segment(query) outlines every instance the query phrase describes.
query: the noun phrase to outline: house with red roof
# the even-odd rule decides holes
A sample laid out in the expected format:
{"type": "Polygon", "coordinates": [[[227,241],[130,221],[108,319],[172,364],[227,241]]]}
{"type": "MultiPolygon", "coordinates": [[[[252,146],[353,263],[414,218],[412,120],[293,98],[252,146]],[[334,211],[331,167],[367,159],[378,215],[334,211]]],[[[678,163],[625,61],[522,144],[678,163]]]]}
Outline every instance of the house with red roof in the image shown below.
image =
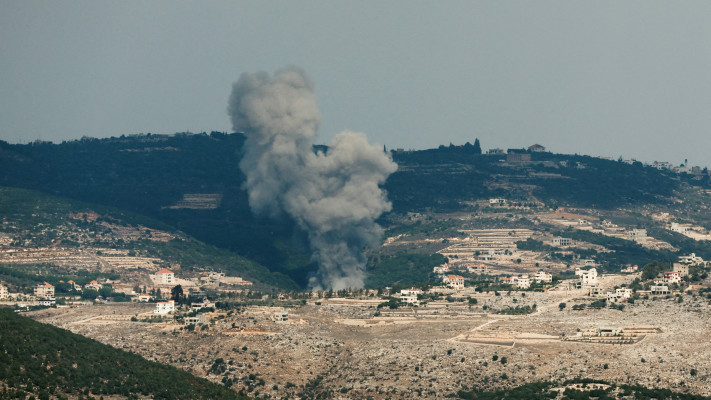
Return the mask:
{"type": "Polygon", "coordinates": [[[170,270],[166,268],[163,268],[158,271],[155,274],[151,275],[151,279],[153,280],[156,285],[171,285],[175,284],[175,273],[170,270]]]}
{"type": "Polygon", "coordinates": [[[34,289],[34,296],[41,298],[50,298],[55,296],[55,290],[54,286],[45,281],[45,282],[37,284],[34,289]]]}

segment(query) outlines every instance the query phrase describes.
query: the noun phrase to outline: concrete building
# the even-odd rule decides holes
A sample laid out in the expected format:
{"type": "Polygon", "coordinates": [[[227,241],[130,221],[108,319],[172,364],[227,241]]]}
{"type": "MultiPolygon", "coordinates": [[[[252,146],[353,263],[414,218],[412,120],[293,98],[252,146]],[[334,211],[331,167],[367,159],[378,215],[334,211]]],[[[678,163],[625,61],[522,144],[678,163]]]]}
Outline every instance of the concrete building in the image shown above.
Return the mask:
{"type": "Polygon", "coordinates": [[[648,240],[647,233],[646,229],[633,229],[629,231],[628,230],[627,235],[628,239],[637,242],[645,242],[648,240]]]}
{"type": "Polygon", "coordinates": [[[405,290],[401,290],[400,297],[400,301],[404,303],[411,304],[417,306],[421,305],[418,297],[423,291],[416,289],[407,289],[405,290]]]}
{"type": "Polygon", "coordinates": [[[149,302],[151,298],[151,296],[150,295],[146,293],[143,293],[136,296],[136,301],[141,302],[149,302]]]}
{"type": "Polygon", "coordinates": [[[93,280],[90,282],[83,286],[85,290],[88,289],[99,291],[102,287],[103,286],[96,281],[97,280],[93,280]]]}
{"type": "Polygon", "coordinates": [[[287,309],[283,309],[280,311],[275,312],[273,318],[275,322],[280,323],[288,323],[289,319],[289,314],[287,309]]]}
{"type": "Polygon", "coordinates": [[[592,268],[588,270],[584,270],[576,267],[575,274],[580,277],[580,286],[598,286],[597,273],[596,268],[592,268]]]}
{"type": "Polygon", "coordinates": [[[489,272],[489,267],[486,265],[482,263],[476,263],[478,264],[473,264],[467,265],[467,270],[469,273],[484,274],[489,272]]]}
{"type": "Polygon", "coordinates": [[[513,285],[517,287],[519,289],[526,289],[530,288],[531,284],[531,280],[528,275],[521,275],[517,277],[513,277],[513,285]]]}
{"type": "Polygon", "coordinates": [[[652,295],[666,295],[670,294],[670,290],[669,290],[668,286],[664,285],[657,284],[650,286],[650,291],[652,295]]]}
{"type": "Polygon", "coordinates": [[[0,285],[0,300],[5,300],[9,299],[9,292],[7,287],[1,284],[0,285]]]}
{"type": "Polygon", "coordinates": [[[552,246],[556,247],[569,246],[573,244],[573,240],[569,238],[557,237],[553,237],[550,242],[552,246]]]}
{"type": "Polygon", "coordinates": [[[151,279],[153,280],[156,285],[173,285],[175,282],[175,274],[167,268],[163,268],[155,273],[154,275],[151,275],[151,279]]]}
{"type": "Polygon", "coordinates": [[[689,265],[685,264],[677,263],[673,263],[673,270],[674,272],[678,272],[682,277],[684,276],[688,276],[689,274],[689,265]]]}
{"type": "Polygon", "coordinates": [[[199,303],[193,303],[191,304],[191,308],[193,311],[197,311],[206,308],[214,308],[215,305],[208,300],[206,299],[199,303]]]}
{"type": "Polygon", "coordinates": [[[679,261],[680,263],[692,266],[704,265],[704,261],[702,257],[699,257],[694,254],[696,253],[691,253],[691,254],[687,256],[683,256],[679,257],[679,261]]]}
{"type": "Polygon", "coordinates": [[[607,292],[607,298],[608,302],[614,303],[618,303],[624,301],[632,296],[632,290],[628,288],[619,288],[612,292],[607,292]]]}
{"type": "Polygon", "coordinates": [[[664,273],[664,283],[669,284],[677,284],[681,283],[682,279],[680,272],[670,271],[664,273]]]}
{"type": "Polygon", "coordinates": [[[50,307],[55,305],[56,303],[54,296],[49,298],[43,298],[38,301],[38,304],[41,306],[45,306],[50,307]]]}
{"type": "Polygon", "coordinates": [[[552,283],[552,274],[542,271],[544,270],[539,270],[533,277],[534,281],[537,283],[552,283]]]}
{"type": "Polygon", "coordinates": [[[45,281],[45,282],[37,284],[34,289],[34,296],[41,298],[52,298],[55,294],[55,290],[54,286],[45,281]]]}
{"type": "Polygon", "coordinates": [[[601,287],[597,286],[593,286],[589,287],[589,296],[599,296],[604,294],[603,290],[601,287]]]}
{"type": "Polygon", "coordinates": [[[165,302],[160,302],[156,303],[156,307],[154,311],[154,314],[164,315],[167,314],[174,312],[175,308],[175,302],[172,300],[165,302]]]}
{"type": "Polygon", "coordinates": [[[621,269],[621,272],[624,273],[634,273],[638,272],[639,267],[636,265],[634,265],[629,267],[621,269]]]}
{"type": "Polygon", "coordinates": [[[192,317],[185,317],[184,320],[184,324],[187,325],[204,325],[208,323],[207,316],[206,318],[205,314],[199,313],[192,317]]]}
{"type": "Polygon", "coordinates": [[[531,152],[545,152],[546,148],[543,146],[539,144],[535,144],[533,145],[528,147],[528,150],[531,152]]]}
{"type": "Polygon", "coordinates": [[[457,275],[451,275],[451,274],[443,277],[443,283],[445,283],[447,287],[458,290],[460,290],[464,288],[464,277],[457,275]]]}

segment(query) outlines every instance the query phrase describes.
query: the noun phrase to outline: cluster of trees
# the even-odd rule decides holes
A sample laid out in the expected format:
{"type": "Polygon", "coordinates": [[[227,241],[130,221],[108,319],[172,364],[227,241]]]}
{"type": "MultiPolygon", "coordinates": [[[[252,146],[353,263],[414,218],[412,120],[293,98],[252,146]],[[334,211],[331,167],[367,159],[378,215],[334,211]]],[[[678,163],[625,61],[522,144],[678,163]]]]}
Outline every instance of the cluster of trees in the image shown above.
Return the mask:
{"type": "Polygon", "coordinates": [[[411,286],[423,282],[428,282],[434,267],[441,265],[447,262],[447,258],[439,254],[398,254],[390,256],[382,256],[374,260],[367,267],[368,276],[366,280],[366,287],[371,288],[375,288],[387,286],[391,286],[396,283],[402,286],[411,286]]]}

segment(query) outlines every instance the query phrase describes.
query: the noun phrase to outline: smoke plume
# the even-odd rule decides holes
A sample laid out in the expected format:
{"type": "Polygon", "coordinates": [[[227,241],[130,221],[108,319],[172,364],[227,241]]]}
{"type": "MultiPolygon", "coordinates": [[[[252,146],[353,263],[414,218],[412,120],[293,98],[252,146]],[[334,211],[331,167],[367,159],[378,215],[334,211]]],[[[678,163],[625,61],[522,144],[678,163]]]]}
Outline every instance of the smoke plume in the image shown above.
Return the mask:
{"type": "Polygon", "coordinates": [[[363,249],[377,245],[383,230],[374,222],[382,213],[391,210],[391,205],[380,186],[398,167],[381,148],[369,145],[364,134],[346,131],[335,136],[326,153],[313,151],[313,140],[321,118],[316,102],[313,83],[303,71],[295,67],[288,67],[278,71],[272,76],[264,72],[243,73],[233,87],[227,108],[234,130],[246,134],[245,153],[239,166],[245,174],[250,206],[255,214],[276,217],[287,214],[307,233],[314,259],[319,265],[318,273],[310,281],[311,288],[361,288],[364,282],[366,258],[363,249]]]}

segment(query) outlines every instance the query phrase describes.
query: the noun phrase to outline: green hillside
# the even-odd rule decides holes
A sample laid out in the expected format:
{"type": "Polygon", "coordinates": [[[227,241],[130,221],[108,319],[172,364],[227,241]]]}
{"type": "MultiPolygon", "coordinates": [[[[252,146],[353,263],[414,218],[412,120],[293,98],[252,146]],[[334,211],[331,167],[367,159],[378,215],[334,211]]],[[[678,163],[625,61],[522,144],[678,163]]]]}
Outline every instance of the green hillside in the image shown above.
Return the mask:
{"type": "MultiPolygon", "coordinates": [[[[227,258],[232,252],[257,262],[282,275],[260,276],[263,281],[288,286],[289,280],[305,288],[310,273],[315,270],[305,235],[289,219],[273,220],[256,218],[249,209],[246,192],[241,188],[245,178],[239,168],[244,135],[213,132],[209,134],[143,135],[104,139],[87,138],[56,144],[45,142],[16,145],[0,142],[0,185],[32,189],[90,203],[107,206],[148,217],[186,233],[197,240],[228,251],[220,255],[227,258]],[[217,200],[209,207],[188,207],[178,206],[187,196],[210,196],[217,200]]],[[[709,175],[693,176],[645,166],[638,162],[629,163],[586,156],[545,153],[526,153],[530,162],[508,162],[506,154],[484,155],[474,146],[450,145],[428,150],[391,152],[399,168],[384,185],[393,204],[392,216],[413,212],[450,212],[473,211],[472,202],[499,196],[519,202],[541,202],[549,207],[580,207],[610,210],[648,205],[677,208],[703,225],[711,226],[709,214],[692,202],[679,202],[679,197],[694,196],[702,189],[711,189],[709,175]]],[[[386,215],[380,221],[389,229],[398,221],[386,215]]],[[[175,255],[179,249],[173,247],[158,250],[175,255]]]]}
{"type": "Polygon", "coordinates": [[[6,388],[0,390],[0,399],[23,398],[28,394],[40,399],[59,398],[91,398],[109,395],[116,395],[122,398],[135,399],[148,397],[158,399],[240,399],[247,398],[221,386],[166,365],[148,361],[136,354],[125,352],[62,329],[36,322],[6,309],[0,309],[0,380],[6,388]]]}
{"type": "MultiPolygon", "coordinates": [[[[31,190],[4,187],[0,187],[0,217],[3,221],[0,232],[14,238],[15,246],[28,247],[44,247],[56,244],[66,248],[80,248],[103,247],[128,250],[138,255],[161,258],[169,265],[178,264],[185,270],[201,269],[206,267],[274,286],[292,289],[299,287],[284,274],[274,273],[263,266],[228,250],[203,243],[157,220],[111,207],[70,200],[31,190]],[[146,230],[165,232],[175,237],[171,241],[150,240],[150,234],[131,240],[125,240],[119,235],[112,235],[111,226],[117,229],[128,228],[139,232],[146,230]],[[75,216],[90,213],[100,216],[95,221],[75,216]]],[[[54,274],[65,280],[72,279],[81,282],[77,277],[67,276],[58,271],[54,274]]]]}

